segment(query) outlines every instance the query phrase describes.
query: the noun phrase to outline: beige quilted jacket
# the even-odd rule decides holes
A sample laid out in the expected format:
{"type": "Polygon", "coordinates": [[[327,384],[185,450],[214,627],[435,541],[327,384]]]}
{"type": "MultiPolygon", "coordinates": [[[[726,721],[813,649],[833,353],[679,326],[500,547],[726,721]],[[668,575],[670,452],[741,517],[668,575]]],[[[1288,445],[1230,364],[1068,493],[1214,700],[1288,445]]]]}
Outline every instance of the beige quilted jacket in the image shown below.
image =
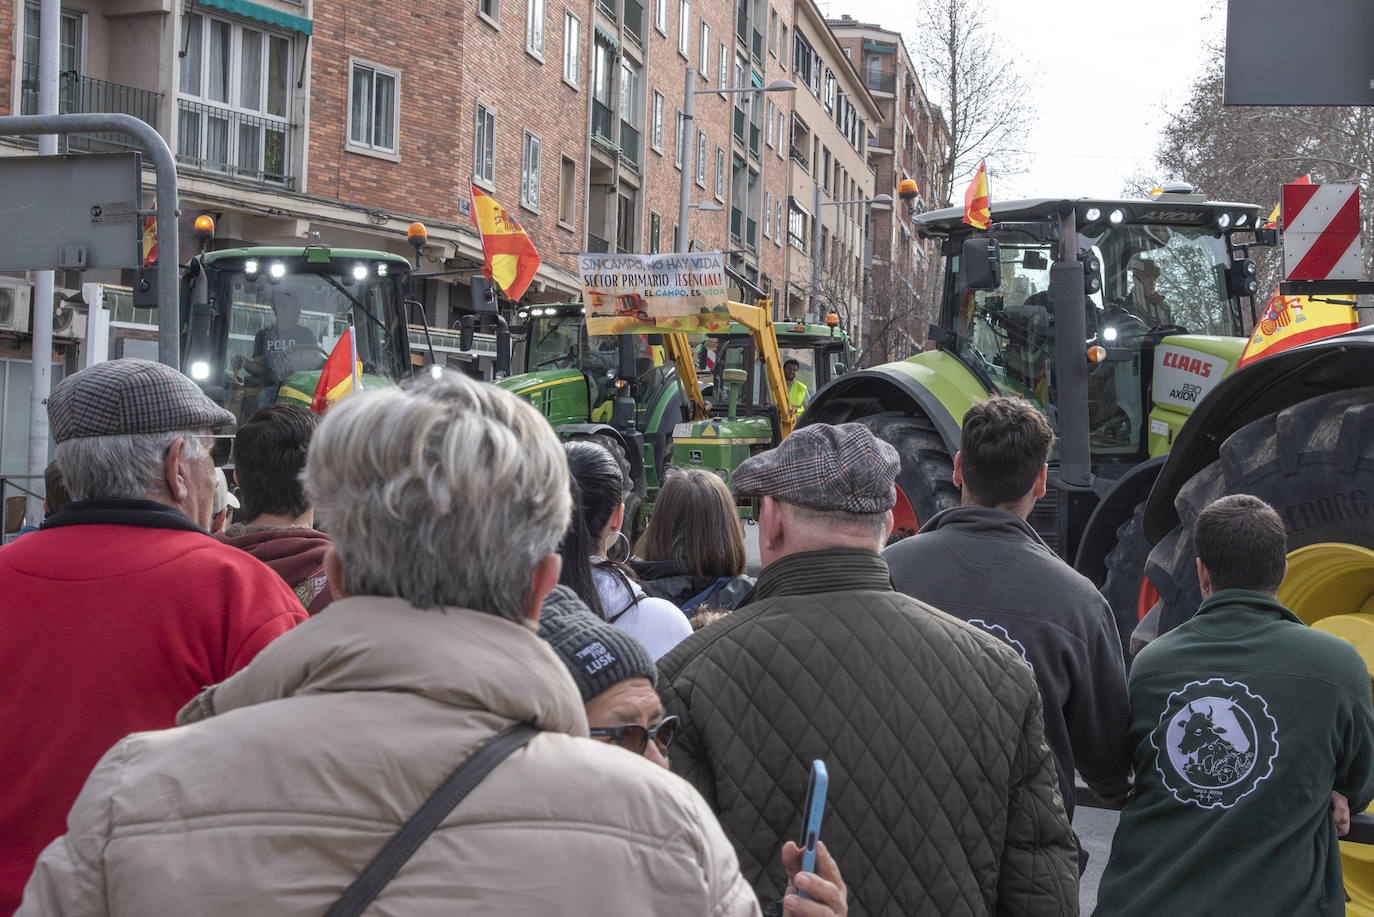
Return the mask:
{"type": "Polygon", "coordinates": [[[46,848],[26,889],[19,915],[319,916],[441,780],[480,743],[514,721],[529,720],[545,731],[495,769],[423,845],[367,912],[379,915],[750,915],[759,912],[728,842],[700,796],[683,780],[622,749],[591,741],[575,684],[551,650],[528,628],[470,610],[418,611],[398,599],[347,598],[273,643],[239,674],[205,692],[182,711],[177,729],[131,735],[108,752],[92,774],[70,814],[67,834],[46,848]]]}

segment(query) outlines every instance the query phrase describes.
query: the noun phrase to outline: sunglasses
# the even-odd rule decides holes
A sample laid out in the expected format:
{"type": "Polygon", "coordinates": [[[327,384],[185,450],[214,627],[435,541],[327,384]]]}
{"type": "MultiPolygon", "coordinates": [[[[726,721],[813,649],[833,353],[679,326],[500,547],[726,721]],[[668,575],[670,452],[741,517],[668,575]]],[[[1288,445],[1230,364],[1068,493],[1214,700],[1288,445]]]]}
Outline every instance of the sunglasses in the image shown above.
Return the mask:
{"type": "Polygon", "coordinates": [[[195,437],[209,454],[215,467],[222,467],[227,464],[232,456],[234,442],[236,438],[236,433],[228,433],[226,434],[196,434],[195,437]]]}
{"type": "Polygon", "coordinates": [[[666,756],[676,733],[680,719],[675,715],[666,717],[651,729],[635,724],[610,727],[596,727],[590,729],[590,735],[595,738],[608,738],[613,744],[642,756],[647,748],[648,741],[652,739],[660,752],[666,756]]]}

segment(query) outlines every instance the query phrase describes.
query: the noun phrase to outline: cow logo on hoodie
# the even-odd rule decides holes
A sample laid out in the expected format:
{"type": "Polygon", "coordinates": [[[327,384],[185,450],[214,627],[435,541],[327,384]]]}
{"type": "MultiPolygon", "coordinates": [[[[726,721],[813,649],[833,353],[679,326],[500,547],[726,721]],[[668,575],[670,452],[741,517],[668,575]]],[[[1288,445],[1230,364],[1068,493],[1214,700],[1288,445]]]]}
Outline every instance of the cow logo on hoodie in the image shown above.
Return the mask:
{"type": "Polygon", "coordinates": [[[1229,808],[1271,774],[1279,747],[1276,724],[1263,698],[1251,692],[1246,684],[1213,678],[1203,682],[1191,682],[1170,695],[1158,726],[1150,737],[1156,752],[1156,765],[1167,788],[1178,801],[1206,808],[1229,808]]]}

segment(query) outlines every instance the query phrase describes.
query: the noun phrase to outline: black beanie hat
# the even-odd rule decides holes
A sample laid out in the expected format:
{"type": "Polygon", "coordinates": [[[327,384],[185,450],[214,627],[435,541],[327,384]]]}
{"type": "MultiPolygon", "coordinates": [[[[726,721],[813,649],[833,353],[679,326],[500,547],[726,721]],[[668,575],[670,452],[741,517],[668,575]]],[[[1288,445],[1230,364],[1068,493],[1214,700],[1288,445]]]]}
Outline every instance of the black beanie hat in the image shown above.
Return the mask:
{"type": "Polygon", "coordinates": [[[541,607],[538,635],[546,640],[567,667],[579,689],[584,704],[615,684],[634,677],[645,677],[656,686],[657,668],[651,656],[633,636],[594,615],[569,587],[559,585],[551,592],[541,607]]]}

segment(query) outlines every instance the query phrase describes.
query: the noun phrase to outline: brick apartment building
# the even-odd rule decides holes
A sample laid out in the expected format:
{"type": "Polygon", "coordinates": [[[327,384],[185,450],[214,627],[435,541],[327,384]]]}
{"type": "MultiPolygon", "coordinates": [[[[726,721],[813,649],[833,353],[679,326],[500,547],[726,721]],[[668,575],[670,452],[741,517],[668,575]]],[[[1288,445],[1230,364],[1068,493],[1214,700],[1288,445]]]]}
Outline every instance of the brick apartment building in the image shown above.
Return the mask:
{"type": "Polygon", "coordinates": [[[938,292],[938,244],[917,238],[911,217],[938,205],[945,191],[937,187],[939,164],[947,154],[949,135],[941,111],[928,101],[900,33],[844,16],[827,22],[848,59],[859,69],[865,86],[882,107],[882,122],[869,149],[869,160],[875,169],[875,193],[886,193],[899,202],[898,185],[904,179],[912,179],[917,185],[917,199],[874,211],[871,228],[873,309],[867,317],[870,364],[903,358],[919,349],[932,317],[928,311],[938,292]]]}

